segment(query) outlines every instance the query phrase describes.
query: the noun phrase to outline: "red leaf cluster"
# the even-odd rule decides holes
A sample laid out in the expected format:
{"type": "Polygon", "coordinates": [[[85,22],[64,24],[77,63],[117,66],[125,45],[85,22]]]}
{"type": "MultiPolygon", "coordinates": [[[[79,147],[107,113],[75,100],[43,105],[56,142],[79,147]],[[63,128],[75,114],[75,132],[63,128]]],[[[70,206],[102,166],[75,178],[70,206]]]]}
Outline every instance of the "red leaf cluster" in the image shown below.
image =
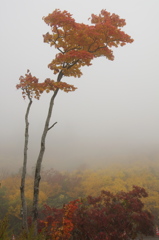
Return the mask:
{"type": "Polygon", "coordinates": [[[106,191],[102,191],[98,197],[94,197],[88,196],[86,199],[73,201],[66,205],[61,209],[57,209],[46,206],[44,211],[45,215],[44,220],[39,221],[39,230],[41,231],[45,225],[46,234],[49,236],[49,240],[53,239],[63,240],[62,239],[68,240],[75,239],[73,240],[89,239],[100,240],[98,239],[117,240],[122,240],[135,239],[139,235],[153,235],[154,233],[153,216],[147,211],[143,209],[144,206],[140,199],[147,196],[145,189],[135,186],[134,186],[132,191],[126,192],[120,192],[116,194],[111,193],[106,191]]]}

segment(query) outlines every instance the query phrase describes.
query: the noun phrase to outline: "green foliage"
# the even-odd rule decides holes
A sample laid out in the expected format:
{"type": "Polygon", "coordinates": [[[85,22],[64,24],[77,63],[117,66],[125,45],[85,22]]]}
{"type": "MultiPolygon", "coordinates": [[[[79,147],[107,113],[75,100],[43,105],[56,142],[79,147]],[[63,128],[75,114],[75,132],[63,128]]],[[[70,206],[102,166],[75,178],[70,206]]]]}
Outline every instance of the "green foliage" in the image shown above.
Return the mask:
{"type": "Polygon", "coordinates": [[[6,197],[6,191],[7,191],[6,187],[0,187],[0,219],[3,219],[7,213],[9,205],[9,202],[7,198],[6,197]]]}
{"type": "Polygon", "coordinates": [[[8,217],[6,216],[1,220],[0,221],[0,240],[9,240],[8,231],[8,225],[9,227],[8,222],[8,217]]]}
{"type": "Polygon", "coordinates": [[[46,240],[45,235],[44,236],[43,232],[39,233],[36,237],[35,234],[33,225],[31,228],[30,226],[28,233],[25,232],[27,231],[22,231],[19,236],[16,237],[16,240],[46,240]]]}

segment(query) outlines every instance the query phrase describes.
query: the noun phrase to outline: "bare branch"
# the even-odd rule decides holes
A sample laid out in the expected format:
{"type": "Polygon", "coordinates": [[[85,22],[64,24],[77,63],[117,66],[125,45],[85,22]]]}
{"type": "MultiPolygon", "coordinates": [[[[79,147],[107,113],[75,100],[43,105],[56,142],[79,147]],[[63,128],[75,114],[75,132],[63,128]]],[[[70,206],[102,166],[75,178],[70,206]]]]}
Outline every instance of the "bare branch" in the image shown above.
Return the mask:
{"type": "Polygon", "coordinates": [[[56,121],[55,123],[51,125],[48,129],[48,131],[52,128],[58,123],[56,121]]]}

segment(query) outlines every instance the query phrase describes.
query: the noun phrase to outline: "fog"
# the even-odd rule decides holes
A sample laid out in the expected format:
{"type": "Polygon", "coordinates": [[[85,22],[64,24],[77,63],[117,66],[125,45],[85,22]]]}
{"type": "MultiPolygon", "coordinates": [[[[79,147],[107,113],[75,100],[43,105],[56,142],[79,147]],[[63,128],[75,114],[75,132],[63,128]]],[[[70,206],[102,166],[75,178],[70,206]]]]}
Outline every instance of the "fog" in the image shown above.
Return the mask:
{"type": "MultiPolygon", "coordinates": [[[[56,1],[50,0],[7,0],[1,0],[0,19],[1,34],[0,45],[1,76],[0,101],[1,116],[0,135],[0,168],[6,168],[12,171],[19,169],[22,165],[23,157],[24,133],[24,117],[28,101],[23,101],[20,90],[16,90],[20,75],[25,75],[27,68],[42,81],[48,77],[57,79],[47,67],[57,52],[43,41],[42,35],[49,31],[49,27],[43,22],[42,17],[47,15],[57,8],[71,12],[76,21],[87,23],[92,13],[98,14],[103,9],[116,14],[125,19],[127,23],[123,30],[134,39],[133,43],[120,48],[114,49],[115,61],[109,61],[103,57],[93,61],[92,66],[82,68],[83,74],[81,78],[64,78],[63,80],[75,85],[78,89],[71,93],[60,92],[56,99],[51,122],[59,122],[48,132],[46,150],[43,162],[44,168],[51,168],[69,170],[84,164],[90,166],[103,164],[118,159],[133,159],[137,156],[146,156],[151,157],[158,154],[159,138],[159,73],[158,69],[159,41],[158,25],[159,21],[159,0],[136,0],[132,1],[120,0],[77,1],[69,0],[56,1]]],[[[51,94],[44,94],[39,101],[34,100],[31,110],[29,119],[30,125],[28,163],[29,168],[34,166],[38,155],[41,137],[51,94]]]]}

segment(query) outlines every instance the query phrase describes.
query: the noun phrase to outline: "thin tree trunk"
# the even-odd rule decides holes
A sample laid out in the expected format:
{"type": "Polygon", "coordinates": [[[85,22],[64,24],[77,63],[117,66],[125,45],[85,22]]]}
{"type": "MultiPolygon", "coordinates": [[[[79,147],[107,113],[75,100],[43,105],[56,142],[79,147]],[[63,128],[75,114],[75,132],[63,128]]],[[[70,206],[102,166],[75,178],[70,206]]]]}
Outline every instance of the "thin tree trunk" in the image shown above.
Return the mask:
{"type": "Polygon", "coordinates": [[[29,103],[27,109],[25,116],[25,135],[24,152],[23,167],[22,167],[21,184],[20,188],[21,198],[21,202],[22,206],[21,210],[22,220],[22,228],[26,230],[26,232],[28,232],[27,215],[27,207],[25,195],[25,181],[26,177],[27,161],[27,152],[28,148],[29,132],[29,123],[28,118],[30,110],[32,104],[32,100],[28,94],[29,103]]]}
{"type": "MultiPolygon", "coordinates": [[[[57,90],[55,90],[52,96],[50,101],[49,108],[47,116],[45,123],[44,128],[41,139],[41,143],[39,155],[37,161],[35,170],[34,183],[34,190],[33,203],[33,207],[32,211],[33,215],[33,222],[34,226],[35,234],[37,234],[37,228],[38,210],[39,190],[39,188],[41,177],[40,175],[41,171],[41,166],[45,150],[45,142],[48,131],[56,124],[56,122],[52,125],[49,128],[50,121],[52,114],[54,102],[55,99],[59,90],[58,88],[57,90]]],[[[62,70],[58,75],[57,82],[60,82],[63,76],[62,70]]]]}

